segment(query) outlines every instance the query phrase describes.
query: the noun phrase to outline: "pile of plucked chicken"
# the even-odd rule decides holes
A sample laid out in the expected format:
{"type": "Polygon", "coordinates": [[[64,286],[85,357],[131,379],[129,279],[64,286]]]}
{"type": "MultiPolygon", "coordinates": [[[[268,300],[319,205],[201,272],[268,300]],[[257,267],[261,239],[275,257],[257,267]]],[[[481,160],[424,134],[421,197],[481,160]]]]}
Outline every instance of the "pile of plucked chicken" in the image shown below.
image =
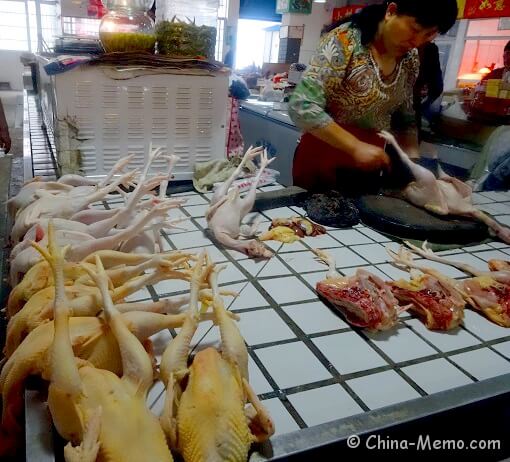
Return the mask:
{"type": "Polygon", "coordinates": [[[167,187],[176,158],[158,150],[152,151],[144,171],[128,170],[130,156],[120,160],[100,183],[77,175],[65,175],[55,182],[32,181],[24,186],[18,195],[9,201],[8,208],[14,219],[10,273],[11,291],[5,311],[8,318],[4,363],[0,375],[0,389],[3,407],[0,429],[0,458],[15,458],[23,441],[23,392],[28,377],[37,375],[47,387],[47,406],[56,430],[67,443],[63,452],[66,461],[172,461],[175,455],[187,461],[245,461],[253,443],[266,441],[274,432],[273,422],[249,383],[247,350],[237,325],[237,316],[226,309],[223,296],[234,295],[219,289],[222,267],[212,263],[206,252],[163,251],[160,230],[179,226],[181,220],[170,220],[172,210],[181,206],[185,201],[166,197],[167,187]],[[163,279],[189,282],[189,292],[182,296],[151,302],[126,303],[126,297],[163,279]],[[198,352],[190,359],[192,337],[203,320],[212,320],[221,333],[221,349],[209,347],[198,352]],[[146,404],[147,393],[158,378],[166,388],[164,408],[160,416],[153,415],[146,404]],[[178,333],[167,345],[158,365],[154,358],[150,337],[168,328],[178,328],[178,333]],[[94,202],[123,197],[123,206],[110,210],[91,207],[94,202]],[[168,168],[162,175],[149,175],[152,163],[157,159],[166,161],[168,168]]]}

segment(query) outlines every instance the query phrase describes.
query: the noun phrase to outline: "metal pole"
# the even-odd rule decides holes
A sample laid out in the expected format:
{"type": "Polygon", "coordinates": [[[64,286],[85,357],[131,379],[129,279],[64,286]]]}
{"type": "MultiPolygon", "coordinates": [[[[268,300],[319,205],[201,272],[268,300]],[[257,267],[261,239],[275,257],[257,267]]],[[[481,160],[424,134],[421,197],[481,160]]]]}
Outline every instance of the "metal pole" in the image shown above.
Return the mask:
{"type": "Polygon", "coordinates": [[[25,10],[26,28],[26,32],[28,44],[28,52],[32,52],[31,40],[30,23],[30,17],[28,5],[28,0],[24,1],[25,6],[25,10]]]}

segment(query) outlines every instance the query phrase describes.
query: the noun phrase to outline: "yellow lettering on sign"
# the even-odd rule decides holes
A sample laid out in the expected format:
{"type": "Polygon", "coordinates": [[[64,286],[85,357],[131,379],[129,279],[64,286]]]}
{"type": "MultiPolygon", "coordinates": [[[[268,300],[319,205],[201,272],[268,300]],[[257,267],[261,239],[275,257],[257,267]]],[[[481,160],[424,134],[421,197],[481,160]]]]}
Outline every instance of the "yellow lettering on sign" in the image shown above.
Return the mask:
{"type": "Polygon", "coordinates": [[[457,0],[458,10],[458,15],[457,19],[462,19],[464,16],[465,7],[466,3],[466,0],[457,0]]]}
{"type": "Polygon", "coordinates": [[[495,3],[495,10],[498,11],[503,11],[505,8],[505,0],[496,0],[495,3]]]}
{"type": "Polygon", "coordinates": [[[492,8],[492,5],[490,0],[482,0],[481,4],[480,2],[479,10],[490,9],[492,8]]]}

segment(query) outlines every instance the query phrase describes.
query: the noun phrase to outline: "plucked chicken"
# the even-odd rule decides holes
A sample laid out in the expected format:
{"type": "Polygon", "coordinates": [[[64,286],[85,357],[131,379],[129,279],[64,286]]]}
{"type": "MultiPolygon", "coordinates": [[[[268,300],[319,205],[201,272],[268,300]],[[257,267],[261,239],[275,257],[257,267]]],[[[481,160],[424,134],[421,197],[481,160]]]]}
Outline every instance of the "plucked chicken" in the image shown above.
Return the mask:
{"type": "Polygon", "coordinates": [[[247,460],[251,443],[266,441],[274,432],[274,425],[269,415],[248,382],[248,355],[244,341],[236,325],[228,315],[218,291],[216,270],[209,265],[204,268],[202,264],[204,259],[203,253],[194,269],[191,286],[191,303],[183,327],[164,352],[161,362],[161,376],[166,388],[165,406],[160,421],[172,447],[180,453],[186,462],[243,462],[247,460]],[[197,353],[188,367],[188,359],[191,340],[197,328],[199,310],[197,301],[198,289],[208,277],[213,291],[213,306],[216,324],[220,327],[222,345],[221,353],[210,347],[197,353]]]}
{"type": "Polygon", "coordinates": [[[264,170],[274,159],[268,159],[266,150],[260,147],[248,149],[239,165],[232,174],[214,193],[205,216],[209,227],[216,241],[227,248],[235,250],[254,258],[271,258],[274,254],[256,239],[239,239],[243,237],[251,238],[255,234],[254,230],[241,225],[242,220],[252,209],[255,201],[256,189],[264,170]],[[229,190],[234,181],[240,174],[245,164],[260,155],[260,169],[248,192],[245,197],[241,198],[237,186],[229,190]]]}
{"type": "MultiPolygon", "coordinates": [[[[10,318],[7,328],[6,341],[4,352],[8,358],[14,352],[24,338],[39,325],[51,319],[54,291],[54,287],[47,287],[30,298],[20,311],[10,318]]],[[[111,297],[117,302],[149,285],[168,279],[178,279],[186,281],[190,278],[189,270],[182,268],[189,258],[185,255],[177,254],[172,258],[168,257],[159,259],[156,271],[129,279],[120,286],[112,288],[111,297]]],[[[95,316],[102,308],[102,299],[97,287],[84,284],[76,284],[65,287],[66,297],[68,301],[68,308],[73,316],[95,316]]]]}
{"type": "Polygon", "coordinates": [[[413,162],[401,148],[392,134],[383,131],[379,134],[395,148],[401,160],[409,169],[416,180],[408,185],[403,192],[404,196],[408,201],[417,206],[439,215],[451,215],[468,217],[482,222],[487,225],[494,234],[506,243],[510,243],[510,229],[504,226],[475,207],[472,202],[472,190],[467,184],[447,175],[440,170],[440,176],[438,180],[431,171],[413,162]]]}
{"type": "Polygon", "coordinates": [[[146,407],[146,395],[153,381],[153,372],[151,360],[138,339],[130,332],[126,323],[112,302],[108,289],[109,283],[100,259],[96,257],[96,272],[85,269],[96,283],[103,299],[105,318],[119,346],[123,372],[121,378],[109,371],[77,363],[70,340],[69,323],[69,313],[63,281],[62,268],[64,261],[63,252],[52,239],[49,244],[49,251],[38,248],[50,264],[54,273],[55,287],[54,318],[54,337],[51,349],[50,383],[48,393],[48,403],[54,424],[61,436],[70,442],[65,446],[64,455],[67,460],[93,461],[97,458],[104,460],[132,462],[143,460],[158,461],[173,461],[172,456],[166,442],[164,434],[156,418],[146,407]]]}

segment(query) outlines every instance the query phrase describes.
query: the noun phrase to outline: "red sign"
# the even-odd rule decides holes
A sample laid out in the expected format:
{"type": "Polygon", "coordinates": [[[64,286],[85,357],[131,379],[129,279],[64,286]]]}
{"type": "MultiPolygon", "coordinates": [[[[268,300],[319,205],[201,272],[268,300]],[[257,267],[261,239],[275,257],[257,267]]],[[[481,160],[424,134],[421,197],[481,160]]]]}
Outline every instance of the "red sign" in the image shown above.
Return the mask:
{"type": "Polygon", "coordinates": [[[463,17],[467,19],[483,18],[506,17],[510,17],[510,0],[466,0],[465,8],[463,17]]]}
{"type": "Polygon", "coordinates": [[[334,8],[333,12],[332,21],[333,22],[343,19],[356,13],[366,6],[367,5],[349,5],[351,6],[347,6],[339,8],[334,8]]]}

